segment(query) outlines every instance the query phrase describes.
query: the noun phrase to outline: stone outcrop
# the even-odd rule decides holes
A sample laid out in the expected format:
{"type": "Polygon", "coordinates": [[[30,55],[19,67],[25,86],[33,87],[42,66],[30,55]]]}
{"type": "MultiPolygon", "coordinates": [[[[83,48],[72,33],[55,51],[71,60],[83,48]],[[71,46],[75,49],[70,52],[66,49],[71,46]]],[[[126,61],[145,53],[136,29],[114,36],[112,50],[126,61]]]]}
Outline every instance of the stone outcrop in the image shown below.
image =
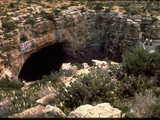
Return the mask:
{"type": "Polygon", "coordinates": [[[62,111],[58,108],[53,106],[47,105],[43,112],[44,112],[45,118],[66,118],[67,116],[62,112],[64,111],[62,111]]]}
{"type": "Polygon", "coordinates": [[[52,94],[48,94],[42,98],[37,100],[36,103],[44,105],[47,105],[52,103],[53,105],[54,99],[56,95],[55,93],[50,93],[52,94]]]}
{"type": "Polygon", "coordinates": [[[79,106],[81,107],[76,108],[76,110],[75,110],[70,113],[69,112],[68,118],[120,118],[121,116],[121,111],[116,108],[114,108],[108,103],[102,103],[100,104],[95,105],[97,106],[88,105],[90,104],[79,106]]]}
{"type": "MultiPolygon", "coordinates": [[[[21,24],[19,29],[17,29],[12,33],[12,37],[6,40],[2,37],[0,44],[0,72],[1,70],[0,76],[3,77],[7,75],[16,79],[18,78],[18,75],[25,61],[29,58],[32,53],[36,52],[42,48],[51,45],[58,43],[61,43],[69,61],[78,61],[76,62],[90,61],[91,59],[102,58],[106,56],[112,56],[117,55],[121,56],[124,50],[133,46],[137,44],[138,40],[143,40],[146,36],[151,38],[156,39],[160,38],[159,34],[160,32],[160,26],[159,21],[154,21],[153,17],[142,17],[134,16],[128,17],[125,15],[116,12],[112,12],[106,13],[103,11],[97,12],[94,10],[88,10],[82,13],[79,7],[70,7],[69,9],[62,11],[62,15],[58,17],[54,18],[54,21],[39,19],[35,25],[21,24]],[[21,40],[21,35],[24,34],[27,38],[26,42],[21,40]]],[[[29,9],[34,9],[38,14],[43,8],[39,7],[34,7],[29,9]]],[[[16,17],[12,19],[17,19],[16,17]]]]}
{"type": "Polygon", "coordinates": [[[11,118],[44,118],[43,109],[44,111],[45,107],[40,105],[37,106],[26,110],[21,113],[13,114],[15,115],[8,117],[11,118]]]}
{"type": "Polygon", "coordinates": [[[20,113],[15,114],[11,116],[8,117],[10,118],[65,118],[66,116],[59,108],[49,105],[46,106],[46,107],[39,105],[38,106],[28,109],[20,113]]]}

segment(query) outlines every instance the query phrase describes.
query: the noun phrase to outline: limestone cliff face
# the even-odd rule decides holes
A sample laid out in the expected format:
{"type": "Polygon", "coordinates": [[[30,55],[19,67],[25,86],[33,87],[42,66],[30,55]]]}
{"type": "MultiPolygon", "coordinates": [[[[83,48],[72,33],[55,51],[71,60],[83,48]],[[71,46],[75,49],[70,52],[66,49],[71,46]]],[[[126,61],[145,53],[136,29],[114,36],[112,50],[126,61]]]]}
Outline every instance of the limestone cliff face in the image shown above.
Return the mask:
{"type": "Polygon", "coordinates": [[[159,25],[158,21],[154,22],[152,18],[140,17],[128,17],[122,14],[116,13],[114,12],[106,13],[102,11],[100,12],[96,12],[93,10],[87,10],[86,12],[82,12],[76,7],[71,7],[71,8],[62,12],[62,16],[55,18],[55,21],[44,20],[37,22],[34,26],[30,25],[23,24],[19,29],[17,29],[12,38],[7,40],[0,39],[1,43],[0,54],[1,52],[0,63],[0,68],[1,72],[0,75],[2,78],[5,74],[16,79],[25,61],[29,58],[32,53],[36,52],[42,48],[50,45],[58,43],[62,43],[63,48],[66,53],[69,60],[73,61],[77,61],[90,60],[94,58],[102,58],[114,54],[120,54],[126,49],[130,47],[135,45],[138,41],[143,39],[143,37],[150,37],[154,39],[160,38],[159,34],[160,32],[159,25]],[[24,34],[27,38],[26,42],[21,40],[21,35],[24,34]]]}

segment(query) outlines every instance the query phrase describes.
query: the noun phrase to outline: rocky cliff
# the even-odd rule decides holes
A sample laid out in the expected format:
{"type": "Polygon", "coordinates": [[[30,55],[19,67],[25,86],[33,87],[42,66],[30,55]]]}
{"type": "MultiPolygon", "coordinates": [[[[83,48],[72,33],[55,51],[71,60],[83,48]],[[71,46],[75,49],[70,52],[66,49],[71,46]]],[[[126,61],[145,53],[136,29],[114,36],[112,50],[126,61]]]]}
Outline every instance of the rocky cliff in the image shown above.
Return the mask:
{"type": "MultiPolygon", "coordinates": [[[[74,61],[78,62],[83,61],[89,61],[95,58],[103,58],[107,56],[119,55],[120,57],[123,52],[126,49],[136,45],[139,40],[142,41],[146,38],[156,39],[160,39],[160,20],[156,20],[152,17],[128,16],[115,12],[109,12],[107,13],[103,11],[96,12],[95,10],[89,10],[82,12],[79,7],[71,7],[68,9],[62,11],[62,15],[54,18],[54,21],[38,18],[35,25],[26,24],[22,22],[18,29],[11,31],[9,35],[13,36],[9,38],[5,37],[9,34],[4,34],[4,37],[1,37],[0,41],[0,76],[2,77],[6,75],[13,78],[17,79],[20,72],[26,60],[34,53],[47,46],[55,44],[60,43],[67,57],[67,61],[74,61]],[[22,33],[27,38],[22,40],[22,33]]],[[[38,12],[42,9],[36,8],[34,12],[38,12]]],[[[16,17],[19,19],[26,16],[20,16],[20,15],[16,17]]],[[[29,8],[26,10],[30,10],[29,8]]]]}

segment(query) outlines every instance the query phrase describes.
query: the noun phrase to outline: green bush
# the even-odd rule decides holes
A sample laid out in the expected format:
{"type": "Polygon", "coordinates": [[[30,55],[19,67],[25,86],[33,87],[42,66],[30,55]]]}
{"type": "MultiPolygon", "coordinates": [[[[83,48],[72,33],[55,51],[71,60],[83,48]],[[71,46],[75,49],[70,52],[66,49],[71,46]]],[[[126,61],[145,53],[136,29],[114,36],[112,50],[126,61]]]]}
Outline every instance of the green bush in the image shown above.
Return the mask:
{"type": "Polygon", "coordinates": [[[43,19],[52,20],[53,22],[54,19],[54,15],[52,13],[48,13],[44,11],[43,11],[40,13],[41,17],[45,18],[43,19]]]}
{"type": "Polygon", "coordinates": [[[129,14],[130,10],[130,9],[131,8],[127,7],[122,8],[126,11],[125,14],[129,14]]]}
{"type": "Polygon", "coordinates": [[[154,22],[158,21],[158,18],[154,17],[152,17],[152,21],[154,22]]]}
{"type": "Polygon", "coordinates": [[[74,65],[79,69],[77,70],[84,69],[84,66],[80,63],[75,63],[71,64],[74,65]]]}
{"type": "Polygon", "coordinates": [[[129,75],[129,77],[126,73],[124,77],[124,78],[119,81],[118,90],[117,89],[116,93],[121,99],[133,97],[135,94],[136,93],[144,92],[147,89],[153,89],[154,87],[155,86],[156,86],[158,81],[157,80],[157,79],[153,77],[149,78],[140,75],[137,77],[133,75],[129,75]]]}
{"type": "Polygon", "coordinates": [[[54,3],[53,2],[53,0],[46,0],[46,2],[54,3]]]}
{"type": "Polygon", "coordinates": [[[85,12],[86,11],[84,7],[82,7],[80,8],[81,12],[85,12]]]}
{"type": "Polygon", "coordinates": [[[110,8],[106,8],[105,10],[106,14],[108,12],[110,12],[111,8],[109,7],[110,8]]]}
{"type": "Polygon", "coordinates": [[[15,4],[14,3],[10,3],[8,6],[8,8],[14,8],[15,6],[15,4]]]}
{"type": "Polygon", "coordinates": [[[86,3],[86,7],[90,8],[91,10],[93,8],[94,4],[93,2],[89,1],[86,3]]]}
{"type": "Polygon", "coordinates": [[[139,47],[135,47],[137,48],[130,49],[132,50],[127,52],[123,55],[123,71],[129,74],[134,74],[136,76],[142,75],[151,76],[159,76],[160,62],[160,53],[148,53],[148,51],[143,48],[139,47]]]}
{"type": "Polygon", "coordinates": [[[10,22],[2,20],[2,26],[5,30],[5,32],[9,32],[16,29],[17,27],[15,23],[14,22],[10,22]]]}
{"type": "Polygon", "coordinates": [[[92,8],[98,11],[104,9],[103,6],[103,4],[101,3],[97,3],[95,7],[92,8]]]}
{"type": "Polygon", "coordinates": [[[58,15],[61,11],[57,9],[53,9],[53,12],[56,14],[54,15],[58,15]]]}
{"type": "Polygon", "coordinates": [[[27,18],[25,22],[25,24],[31,24],[32,26],[36,23],[35,19],[31,18],[27,18]]]}
{"type": "Polygon", "coordinates": [[[130,15],[135,15],[139,14],[139,11],[136,9],[131,9],[130,11],[130,15]]]}
{"type": "Polygon", "coordinates": [[[63,9],[68,9],[68,6],[66,5],[64,5],[60,8],[63,9]]]}
{"type": "Polygon", "coordinates": [[[21,82],[10,80],[11,79],[7,76],[3,77],[0,81],[0,88],[4,90],[16,89],[20,89],[23,85],[21,82]]]}
{"type": "Polygon", "coordinates": [[[80,105],[97,103],[108,102],[113,102],[116,96],[114,93],[115,87],[116,89],[116,84],[113,82],[112,82],[110,77],[103,74],[99,71],[96,71],[98,72],[87,74],[89,75],[83,76],[77,76],[76,79],[78,79],[74,82],[69,84],[72,86],[66,87],[65,87],[64,83],[62,86],[62,84],[58,87],[59,89],[59,94],[56,98],[58,108],[59,106],[65,113],[69,113],[72,110],[80,106],[80,105]]]}
{"type": "Polygon", "coordinates": [[[21,34],[20,39],[21,42],[24,42],[28,40],[27,36],[25,34],[21,34]]]}

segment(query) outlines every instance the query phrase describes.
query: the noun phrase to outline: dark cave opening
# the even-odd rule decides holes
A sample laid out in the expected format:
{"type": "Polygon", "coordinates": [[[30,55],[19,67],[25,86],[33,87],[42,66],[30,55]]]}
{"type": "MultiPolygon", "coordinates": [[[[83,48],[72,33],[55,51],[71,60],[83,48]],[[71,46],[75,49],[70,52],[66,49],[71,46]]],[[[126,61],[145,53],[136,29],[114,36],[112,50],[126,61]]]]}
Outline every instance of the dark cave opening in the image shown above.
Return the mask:
{"type": "Polygon", "coordinates": [[[28,81],[32,81],[36,80],[41,79],[43,75],[50,75],[51,73],[59,70],[66,57],[66,55],[64,51],[63,50],[62,43],[58,43],[58,44],[48,46],[41,49],[37,52],[33,53],[25,62],[19,74],[18,78],[28,81]]]}

